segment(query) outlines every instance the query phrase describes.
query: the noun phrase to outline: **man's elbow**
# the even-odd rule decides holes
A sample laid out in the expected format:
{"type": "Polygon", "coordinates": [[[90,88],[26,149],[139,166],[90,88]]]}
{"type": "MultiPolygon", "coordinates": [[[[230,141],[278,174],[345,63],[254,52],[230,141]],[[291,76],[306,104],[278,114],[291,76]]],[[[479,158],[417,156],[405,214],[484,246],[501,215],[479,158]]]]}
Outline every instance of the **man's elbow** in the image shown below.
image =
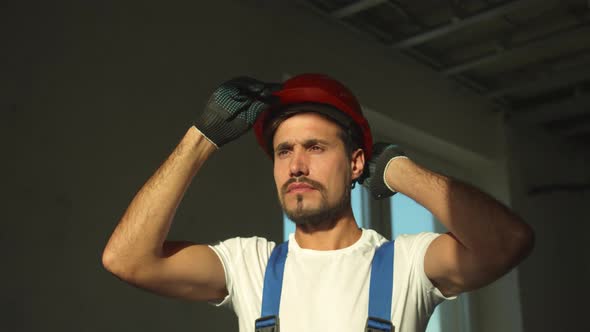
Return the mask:
{"type": "Polygon", "coordinates": [[[109,250],[104,249],[102,256],[102,264],[105,269],[120,279],[126,281],[131,282],[133,278],[134,273],[132,268],[128,264],[124,264],[122,259],[116,254],[109,250]]]}
{"type": "Polygon", "coordinates": [[[102,264],[105,269],[110,272],[114,274],[116,274],[116,273],[119,269],[117,266],[117,260],[116,255],[115,255],[111,252],[105,249],[102,254],[102,264]]]}
{"type": "Polygon", "coordinates": [[[519,222],[517,227],[511,232],[511,239],[510,241],[512,244],[509,257],[510,256],[513,263],[512,265],[516,265],[529,256],[533,249],[535,244],[535,234],[533,229],[527,224],[523,222],[519,222]]]}

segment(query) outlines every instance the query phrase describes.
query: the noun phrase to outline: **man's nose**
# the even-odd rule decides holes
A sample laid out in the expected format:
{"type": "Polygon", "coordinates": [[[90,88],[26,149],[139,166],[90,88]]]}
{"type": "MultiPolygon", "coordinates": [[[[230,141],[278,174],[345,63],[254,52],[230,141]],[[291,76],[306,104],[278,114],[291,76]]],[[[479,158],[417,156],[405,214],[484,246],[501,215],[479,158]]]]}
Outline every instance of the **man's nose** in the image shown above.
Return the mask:
{"type": "Polygon", "coordinates": [[[304,151],[296,149],[296,151],[293,151],[291,160],[290,161],[290,176],[294,177],[305,176],[309,175],[309,170],[307,157],[304,151]]]}

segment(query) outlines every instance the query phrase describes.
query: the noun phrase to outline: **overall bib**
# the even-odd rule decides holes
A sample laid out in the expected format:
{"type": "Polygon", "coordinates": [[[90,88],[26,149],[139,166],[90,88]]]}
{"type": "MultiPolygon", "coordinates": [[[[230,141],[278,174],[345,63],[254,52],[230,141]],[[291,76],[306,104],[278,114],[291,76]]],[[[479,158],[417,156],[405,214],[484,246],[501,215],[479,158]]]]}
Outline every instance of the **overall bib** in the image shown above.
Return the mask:
{"type": "MultiPolygon", "coordinates": [[[[394,332],[395,328],[390,320],[392,303],[393,281],[394,241],[388,241],[376,249],[371,265],[368,314],[365,332],[394,332]]],[[[280,332],[279,313],[284,267],[288,252],[288,241],[274,247],[265,270],[262,301],[261,317],[255,321],[255,332],[280,332]]]]}

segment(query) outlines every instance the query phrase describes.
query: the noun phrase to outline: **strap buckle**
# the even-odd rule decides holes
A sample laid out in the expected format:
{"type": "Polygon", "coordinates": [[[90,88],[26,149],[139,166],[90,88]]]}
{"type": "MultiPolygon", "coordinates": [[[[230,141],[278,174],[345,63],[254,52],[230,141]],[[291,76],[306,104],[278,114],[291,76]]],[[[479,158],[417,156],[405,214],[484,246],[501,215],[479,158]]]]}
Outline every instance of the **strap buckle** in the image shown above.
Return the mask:
{"type": "Polygon", "coordinates": [[[395,332],[395,328],[393,325],[390,321],[375,317],[368,317],[365,332],[395,332]]]}
{"type": "Polygon", "coordinates": [[[255,324],[255,332],[280,332],[279,317],[275,315],[271,315],[273,316],[267,316],[256,319],[255,324]]]}

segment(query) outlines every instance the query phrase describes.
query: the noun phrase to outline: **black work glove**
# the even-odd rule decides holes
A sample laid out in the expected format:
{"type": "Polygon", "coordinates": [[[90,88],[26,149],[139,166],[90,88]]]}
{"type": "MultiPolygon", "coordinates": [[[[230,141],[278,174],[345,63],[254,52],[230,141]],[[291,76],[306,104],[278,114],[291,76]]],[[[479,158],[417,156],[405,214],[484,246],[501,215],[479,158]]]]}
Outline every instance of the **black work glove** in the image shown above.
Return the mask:
{"type": "Polygon", "coordinates": [[[265,83],[252,78],[243,76],[232,79],[221,84],[213,93],[208,101],[204,110],[197,119],[194,124],[212,143],[219,147],[237,138],[249,130],[253,125],[259,114],[271,106],[279,102],[279,98],[271,94],[281,89],[281,84],[275,83],[265,83]]]}
{"type": "Polygon", "coordinates": [[[392,190],[385,184],[384,175],[388,164],[394,157],[402,157],[406,158],[405,155],[397,145],[387,143],[379,142],[373,145],[373,156],[368,162],[359,180],[359,183],[369,189],[372,195],[376,199],[381,199],[393,196],[397,191],[392,190]]]}

